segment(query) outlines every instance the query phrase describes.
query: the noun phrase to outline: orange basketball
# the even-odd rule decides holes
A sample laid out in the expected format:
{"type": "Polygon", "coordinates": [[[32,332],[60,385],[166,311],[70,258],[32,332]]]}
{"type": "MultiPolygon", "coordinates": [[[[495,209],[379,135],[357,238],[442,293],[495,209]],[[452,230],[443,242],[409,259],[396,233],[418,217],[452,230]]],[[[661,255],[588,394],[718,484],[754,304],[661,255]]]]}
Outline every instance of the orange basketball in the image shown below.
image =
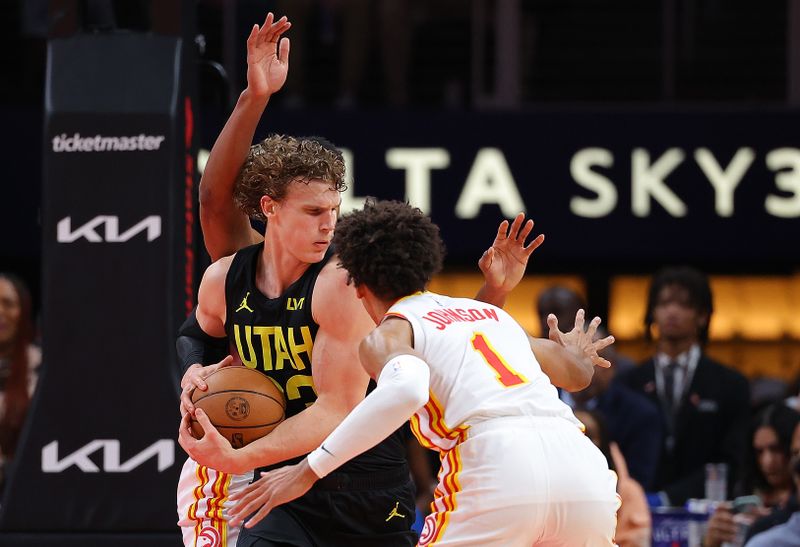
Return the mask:
{"type": "MultiPolygon", "coordinates": [[[[204,411],[219,433],[228,439],[234,448],[240,448],[269,433],[284,419],[286,405],[284,396],[277,384],[265,375],[255,370],[242,366],[231,366],[221,368],[204,379],[209,388],[205,391],[195,389],[192,395],[193,404],[204,411]]],[[[201,438],[205,432],[196,420],[192,419],[192,433],[197,438],[201,438]]]]}

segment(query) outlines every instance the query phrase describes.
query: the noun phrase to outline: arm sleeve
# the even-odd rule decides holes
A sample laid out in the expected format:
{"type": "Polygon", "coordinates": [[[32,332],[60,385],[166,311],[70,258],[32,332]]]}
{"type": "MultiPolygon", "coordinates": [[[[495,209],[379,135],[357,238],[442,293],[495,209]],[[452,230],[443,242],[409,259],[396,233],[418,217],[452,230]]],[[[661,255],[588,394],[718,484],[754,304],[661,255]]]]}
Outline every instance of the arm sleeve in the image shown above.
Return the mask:
{"type": "Polygon", "coordinates": [[[181,326],[176,341],[176,347],[182,374],[192,365],[198,363],[205,365],[215,363],[221,360],[229,353],[227,337],[216,338],[209,335],[202,330],[197,320],[195,307],[181,326]]]}
{"type": "Polygon", "coordinates": [[[385,364],[378,379],[376,389],[361,402],[352,411],[321,445],[308,456],[308,463],[317,476],[323,477],[351,459],[379,443],[402,425],[411,415],[428,401],[430,371],[425,361],[408,354],[395,357],[385,364]]]}

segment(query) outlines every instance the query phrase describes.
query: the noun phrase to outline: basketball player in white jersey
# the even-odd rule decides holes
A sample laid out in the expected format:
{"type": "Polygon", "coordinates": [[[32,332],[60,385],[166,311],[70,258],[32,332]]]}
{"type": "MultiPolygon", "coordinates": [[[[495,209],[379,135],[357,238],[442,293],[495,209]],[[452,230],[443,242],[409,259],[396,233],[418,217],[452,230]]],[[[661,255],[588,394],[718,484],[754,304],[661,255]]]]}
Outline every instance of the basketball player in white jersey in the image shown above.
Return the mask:
{"type": "MultiPolygon", "coordinates": [[[[612,546],[618,505],[614,476],[601,453],[582,432],[580,423],[558,397],[553,383],[574,390],[587,386],[596,366],[610,366],[596,352],[614,342],[612,337],[592,342],[600,318],[593,319],[585,333],[583,311],[577,314],[575,329],[561,334],[554,316],[549,319],[551,341],[533,339],[502,309],[474,300],[423,292],[432,275],[441,268],[443,247],[436,226],[418,210],[399,202],[376,202],[339,220],[335,237],[340,262],[347,271],[366,310],[378,326],[361,344],[359,358],[378,386],[302,463],[267,473],[233,499],[232,522],[251,526],[275,507],[303,494],[315,482],[392,432],[412,415],[413,430],[421,443],[440,452],[442,465],[431,513],[427,518],[418,544],[443,546],[472,545],[503,547],[541,545],[612,546]]],[[[202,426],[208,424],[205,414],[196,412],[202,426]]]]}

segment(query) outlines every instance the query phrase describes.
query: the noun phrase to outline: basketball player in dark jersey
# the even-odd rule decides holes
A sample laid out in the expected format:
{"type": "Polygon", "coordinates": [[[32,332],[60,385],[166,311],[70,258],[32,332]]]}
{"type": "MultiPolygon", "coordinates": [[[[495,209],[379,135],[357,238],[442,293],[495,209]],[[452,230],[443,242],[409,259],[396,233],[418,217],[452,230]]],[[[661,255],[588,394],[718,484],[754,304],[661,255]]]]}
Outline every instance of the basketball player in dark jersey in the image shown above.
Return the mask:
{"type": "MultiPolygon", "coordinates": [[[[248,85],[211,152],[201,185],[201,216],[206,244],[212,257],[245,246],[239,253],[216,260],[207,270],[200,287],[197,320],[205,336],[228,339],[242,363],[265,372],[281,386],[288,400],[287,419],[269,435],[237,451],[212,432],[199,441],[183,435],[180,442],[195,461],[223,473],[239,474],[297,460],[315,448],[365,395],[369,379],[358,362],[357,345],[374,326],[329,249],[343,189],[344,167],[340,153],[320,140],[273,136],[250,148],[250,143],[269,96],[283,84],[288,56],[288,41],[278,54],[277,41],[289,23],[273,22],[270,15],[262,30],[256,27],[248,40],[248,85]],[[268,221],[264,239],[250,230],[247,216],[268,221]],[[239,212],[229,211],[235,180],[239,212]]],[[[410,528],[414,512],[413,492],[404,458],[404,442],[398,432],[293,503],[276,512],[240,537],[239,545],[413,545],[417,539],[410,528]]],[[[493,282],[484,286],[483,297],[496,303],[520,279],[528,258],[541,241],[541,236],[525,246],[533,224],[519,216],[511,227],[502,223],[495,243],[481,261],[493,282]]],[[[203,380],[217,366],[194,366],[184,375],[182,405],[185,416],[194,411],[189,396],[192,389],[205,387],[203,380]]]]}

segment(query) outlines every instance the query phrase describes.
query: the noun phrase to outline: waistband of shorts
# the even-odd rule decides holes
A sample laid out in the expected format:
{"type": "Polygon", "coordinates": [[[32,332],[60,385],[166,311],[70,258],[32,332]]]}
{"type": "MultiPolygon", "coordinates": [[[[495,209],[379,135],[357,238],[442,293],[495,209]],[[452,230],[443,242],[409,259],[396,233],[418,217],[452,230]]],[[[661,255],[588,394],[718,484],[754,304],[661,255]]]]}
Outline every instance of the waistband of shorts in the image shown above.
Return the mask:
{"type": "Polygon", "coordinates": [[[538,429],[573,428],[580,431],[579,426],[562,416],[536,416],[524,415],[522,416],[507,416],[490,418],[470,425],[469,428],[468,436],[476,435],[485,431],[494,430],[510,427],[532,427],[538,429]]]}
{"type": "Polygon", "coordinates": [[[395,468],[384,471],[365,473],[350,473],[334,472],[320,479],[315,483],[314,488],[322,490],[334,490],[336,491],[386,489],[402,486],[410,481],[410,472],[406,463],[395,468]]]}

